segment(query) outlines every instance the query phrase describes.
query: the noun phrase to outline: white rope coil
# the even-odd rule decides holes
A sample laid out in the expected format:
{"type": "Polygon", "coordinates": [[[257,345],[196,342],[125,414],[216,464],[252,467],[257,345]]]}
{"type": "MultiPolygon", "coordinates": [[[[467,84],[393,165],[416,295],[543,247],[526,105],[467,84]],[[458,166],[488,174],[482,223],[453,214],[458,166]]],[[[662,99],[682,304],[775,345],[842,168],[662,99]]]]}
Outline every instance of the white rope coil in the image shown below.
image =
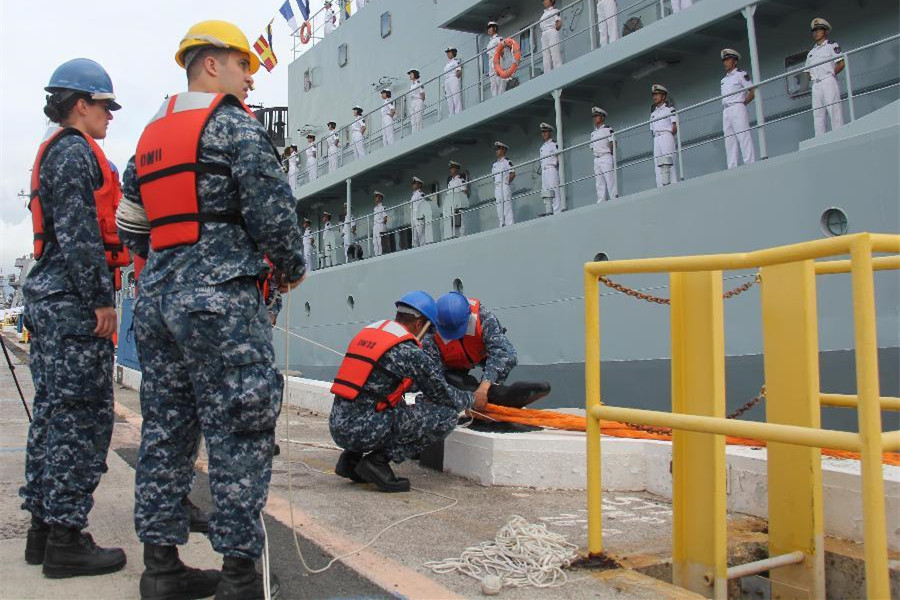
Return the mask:
{"type": "Polygon", "coordinates": [[[123,196],[120,200],[116,213],[116,223],[122,230],[137,234],[148,234],[150,230],[149,220],[143,205],[129,200],[123,196]]]}
{"type": "Polygon", "coordinates": [[[568,576],[565,570],[577,557],[577,546],[567,541],[565,536],[548,531],[546,524],[533,524],[515,514],[498,532],[493,542],[483,542],[479,545],[467,548],[458,558],[427,562],[423,565],[439,575],[458,572],[478,580],[491,575],[499,577],[503,586],[514,587],[532,586],[539,588],[560,587],[568,582],[568,576]]]}

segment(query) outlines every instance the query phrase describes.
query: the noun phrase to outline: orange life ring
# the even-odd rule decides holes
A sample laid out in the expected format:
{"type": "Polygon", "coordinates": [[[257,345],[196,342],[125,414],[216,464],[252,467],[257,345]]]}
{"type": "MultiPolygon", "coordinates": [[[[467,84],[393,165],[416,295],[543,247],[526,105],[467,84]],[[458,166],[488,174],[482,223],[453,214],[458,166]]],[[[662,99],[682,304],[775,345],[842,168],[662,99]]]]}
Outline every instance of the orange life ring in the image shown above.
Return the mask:
{"type": "Polygon", "coordinates": [[[310,21],[304,21],[303,25],[300,27],[299,34],[300,40],[302,44],[307,44],[311,40],[312,34],[312,26],[310,21]]]}
{"type": "Polygon", "coordinates": [[[494,69],[498,76],[504,79],[508,79],[516,72],[521,56],[521,52],[519,44],[513,38],[505,38],[497,47],[494,55],[493,62],[494,69]],[[514,61],[508,69],[502,68],[501,60],[505,50],[507,47],[512,49],[514,61]]]}

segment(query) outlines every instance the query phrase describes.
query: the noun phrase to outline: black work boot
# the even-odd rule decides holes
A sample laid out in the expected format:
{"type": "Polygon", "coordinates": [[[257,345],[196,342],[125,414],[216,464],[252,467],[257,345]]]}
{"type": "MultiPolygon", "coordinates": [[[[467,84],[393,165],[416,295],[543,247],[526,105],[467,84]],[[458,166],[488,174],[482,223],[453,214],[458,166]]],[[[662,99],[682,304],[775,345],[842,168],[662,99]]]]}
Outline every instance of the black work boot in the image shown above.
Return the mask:
{"type": "Polygon", "coordinates": [[[27,564],[34,565],[39,565],[43,563],[46,545],[50,529],[50,526],[36,516],[32,515],[31,524],[27,532],[25,552],[25,560],[27,564]]]}
{"type": "Polygon", "coordinates": [[[209,515],[192,503],[188,496],[184,496],[182,500],[182,505],[189,511],[189,532],[195,532],[207,534],[209,530],[209,515]]]}
{"type": "Polygon", "coordinates": [[[63,578],[106,574],[121,570],[126,565],[126,556],[122,548],[101,548],[93,541],[92,536],[77,529],[59,525],[51,525],[43,562],[43,575],[48,578],[63,578]]]}
{"type": "MultiPolygon", "coordinates": [[[[264,600],[264,593],[263,576],[256,571],[255,562],[250,559],[226,556],[223,561],[222,576],[215,594],[215,600],[264,600]]],[[[280,585],[277,578],[274,574],[270,574],[270,590],[272,599],[276,598],[280,590],[280,585]]]]}
{"type": "Polygon", "coordinates": [[[348,450],[343,450],[335,467],[335,474],[341,477],[346,478],[358,483],[364,483],[367,481],[354,472],[358,464],[363,457],[362,453],[355,452],[348,450]]]}
{"type": "Polygon", "coordinates": [[[144,560],[145,568],[140,581],[141,600],[192,600],[211,597],[215,594],[220,580],[220,572],[216,570],[201,570],[188,567],[180,560],[176,546],[162,546],[151,544],[144,544],[144,560]]]}
{"type": "Polygon", "coordinates": [[[550,384],[546,382],[517,382],[510,385],[492,385],[488,390],[488,403],[500,406],[519,408],[526,406],[544,397],[550,393],[551,389],[550,384]]]}
{"type": "Polygon", "coordinates": [[[366,481],[374,484],[383,492],[406,492],[410,490],[410,483],[408,479],[404,478],[398,478],[391,469],[389,456],[380,450],[368,454],[361,459],[354,472],[366,481]]]}

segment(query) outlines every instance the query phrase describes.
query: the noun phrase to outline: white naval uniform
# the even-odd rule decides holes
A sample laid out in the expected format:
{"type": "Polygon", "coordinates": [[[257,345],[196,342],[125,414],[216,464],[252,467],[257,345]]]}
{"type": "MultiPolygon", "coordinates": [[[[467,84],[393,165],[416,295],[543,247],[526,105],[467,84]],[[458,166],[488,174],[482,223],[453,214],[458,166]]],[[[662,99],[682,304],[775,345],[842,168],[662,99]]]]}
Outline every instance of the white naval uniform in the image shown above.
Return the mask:
{"type": "Polygon", "coordinates": [[[727,169],[738,167],[738,147],[742,156],[744,164],[749,164],[755,162],[755,150],[750,129],[748,108],[745,103],[748,94],[748,90],[752,89],[752,82],[749,76],[745,71],[736,68],[725,74],[721,81],[721,94],[723,98],[723,132],[726,151],[727,169]]]}
{"type": "Polygon", "coordinates": [[[309,271],[313,269],[314,264],[312,260],[314,243],[311,227],[305,227],[303,233],[303,252],[304,260],[309,271]]]}
{"type": "Polygon", "coordinates": [[[433,228],[431,223],[433,218],[433,211],[430,199],[425,199],[421,190],[415,190],[412,195],[411,200],[412,247],[419,247],[433,242],[433,228]]]}
{"type": "Polygon", "coordinates": [[[412,132],[419,131],[423,128],[423,119],[425,107],[425,92],[424,88],[419,80],[411,81],[409,98],[410,106],[409,110],[412,132]]]}
{"type": "Polygon", "coordinates": [[[334,31],[336,20],[336,16],[334,10],[330,8],[326,8],[324,11],[324,24],[323,28],[324,34],[322,35],[327,35],[334,31]]]}
{"type": "Polygon", "coordinates": [[[494,177],[494,185],[496,208],[500,227],[508,226],[514,224],[511,190],[509,178],[516,171],[512,168],[512,164],[505,156],[495,162],[492,167],[492,173],[494,177]]]}
{"type": "Polygon", "coordinates": [[[383,145],[387,146],[392,144],[394,140],[394,125],[395,103],[391,100],[387,100],[381,108],[382,124],[382,135],[383,145]]]}
{"type": "Polygon", "coordinates": [[[611,145],[613,141],[613,129],[605,124],[599,127],[595,127],[591,133],[591,146],[593,154],[593,160],[596,190],[598,203],[606,200],[610,200],[617,197],[617,187],[614,160],[611,145]]]}
{"type": "Polygon", "coordinates": [[[560,196],[560,192],[559,159],[557,154],[558,148],[557,143],[552,139],[543,143],[540,149],[541,179],[543,191],[553,190],[552,207],[552,214],[557,214],[563,211],[560,196]]]}
{"type": "Polygon", "coordinates": [[[555,27],[557,22],[561,22],[559,15],[559,10],[555,8],[548,8],[543,11],[540,22],[542,55],[543,61],[543,70],[545,73],[562,65],[562,61],[561,44],[560,45],[561,36],[560,32],[555,27]]]}
{"type": "Polygon", "coordinates": [[[351,125],[351,135],[353,148],[355,156],[358,159],[366,155],[364,134],[366,127],[364,119],[361,115],[351,125]]]}
{"type": "Polygon", "coordinates": [[[692,5],[692,0],[671,0],[672,14],[676,13],[689,7],[692,5]]]}
{"type": "Polygon", "coordinates": [[[322,255],[322,267],[329,267],[338,264],[338,249],[335,234],[335,228],[329,221],[322,234],[322,245],[321,249],[322,255]]]}
{"type": "Polygon", "coordinates": [[[306,168],[309,182],[317,179],[318,172],[317,157],[317,151],[315,143],[314,141],[304,150],[306,161],[306,168]]]}
{"type": "Polygon", "coordinates": [[[468,208],[468,199],[464,190],[467,185],[466,179],[460,173],[449,180],[447,189],[446,200],[442,208],[442,223],[443,235],[442,239],[448,239],[465,235],[465,214],[461,212],[468,208]],[[456,211],[460,211],[460,226],[456,227],[454,223],[456,211]]]}
{"type": "Polygon", "coordinates": [[[360,10],[367,4],[369,0],[356,0],[356,11],[360,10]]]}
{"type": "Polygon", "coordinates": [[[487,46],[487,55],[489,59],[488,64],[488,69],[492,96],[497,96],[501,94],[506,90],[507,80],[500,77],[497,73],[494,67],[494,57],[496,52],[496,48],[500,45],[503,39],[500,35],[495,34],[490,39],[487,46]]]}
{"type": "Polygon", "coordinates": [[[618,28],[618,10],[616,0],[597,0],[596,4],[600,46],[616,41],[619,37],[618,28]]]}
{"type": "Polygon", "coordinates": [[[458,114],[462,109],[461,77],[462,71],[459,59],[454,58],[447,61],[444,70],[444,78],[443,87],[448,106],[449,115],[458,114]]]}
{"type": "Polygon", "coordinates": [[[338,132],[336,129],[330,133],[326,139],[327,149],[327,155],[329,168],[329,172],[335,172],[338,168],[338,160],[340,152],[340,141],[338,132]]]}
{"type": "Polygon", "coordinates": [[[298,187],[298,170],[299,158],[298,154],[292,152],[288,158],[288,180],[292,191],[295,195],[298,187]]]}
{"type": "Polygon", "coordinates": [[[386,226],[385,222],[386,218],[385,211],[383,204],[380,203],[375,205],[373,213],[373,226],[372,230],[373,248],[373,256],[378,256],[382,255],[382,234],[386,231],[386,226]]]}
{"type": "MultiPolygon", "coordinates": [[[[826,114],[831,123],[831,131],[843,126],[843,112],[840,88],[835,75],[835,66],[844,59],[840,58],[817,66],[811,66],[807,69],[812,83],[812,102],[815,136],[826,133],[826,114]]],[[[840,55],[841,49],[839,45],[826,39],[820,44],[816,44],[808,54],[805,65],[813,65],[840,55]]]]}
{"type": "Polygon", "coordinates": [[[352,215],[348,213],[345,217],[341,230],[342,234],[342,243],[344,247],[345,261],[349,263],[349,248],[354,242],[353,224],[352,215]]]}
{"type": "Polygon", "coordinates": [[[674,161],[676,150],[676,143],[674,134],[672,133],[673,125],[677,123],[677,118],[674,108],[663,102],[651,111],[650,119],[660,119],[650,122],[650,128],[653,136],[654,154],[654,162],[657,188],[665,185],[663,178],[662,170],[657,161],[663,157],[671,157],[673,161],[670,171],[670,178],[668,184],[677,181],[676,168],[674,161]]]}

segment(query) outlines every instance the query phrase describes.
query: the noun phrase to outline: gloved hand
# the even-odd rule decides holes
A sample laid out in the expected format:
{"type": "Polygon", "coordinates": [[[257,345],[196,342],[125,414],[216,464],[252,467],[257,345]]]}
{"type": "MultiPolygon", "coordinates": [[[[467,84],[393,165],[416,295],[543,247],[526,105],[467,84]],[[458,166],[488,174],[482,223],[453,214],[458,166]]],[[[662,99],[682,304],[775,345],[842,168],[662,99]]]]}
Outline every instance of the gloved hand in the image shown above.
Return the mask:
{"type": "Polygon", "coordinates": [[[550,393],[551,387],[548,382],[517,382],[510,385],[492,385],[488,391],[488,403],[500,406],[519,408],[526,406],[544,397],[550,393]]]}
{"type": "Polygon", "coordinates": [[[479,387],[479,382],[477,378],[467,373],[459,371],[447,371],[445,374],[445,379],[452,386],[464,391],[474,392],[479,387]]]}

